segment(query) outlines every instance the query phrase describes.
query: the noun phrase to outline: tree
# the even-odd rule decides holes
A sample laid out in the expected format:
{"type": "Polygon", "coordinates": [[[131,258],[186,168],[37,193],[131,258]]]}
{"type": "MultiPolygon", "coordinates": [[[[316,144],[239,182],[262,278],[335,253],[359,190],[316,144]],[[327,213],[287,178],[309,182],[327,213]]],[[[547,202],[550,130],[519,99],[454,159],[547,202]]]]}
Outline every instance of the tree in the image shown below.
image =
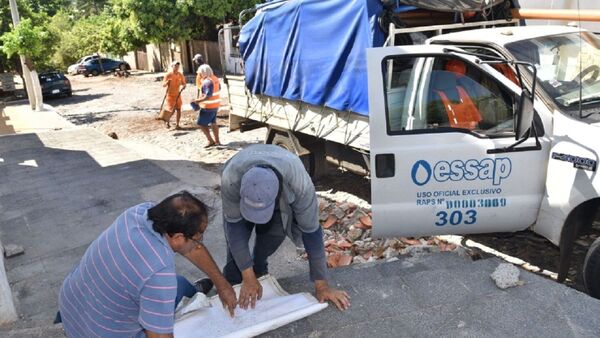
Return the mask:
{"type": "Polygon", "coordinates": [[[0,38],[3,44],[1,48],[4,53],[10,58],[14,55],[21,55],[25,57],[27,66],[32,70],[35,69],[33,60],[42,59],[47,49],[44,47],[44,41],[48,38],[49,34],[43,27],[34,26],[31,19],[27,18],[22,20],[16,28],[9,32],[3,34],[0,38]]]}
{"type": "Polygon", "coordinates": [[[65,10],[71,6],[71,0],[24,0],[24,1],[32,11],[38,13],[42,12],[47,14],[49,16],[53,16],[61,10],[65,10]]]}
{"type": "Polygon", "coordinates": [[[109,0],[71,0],[72,8],[73,12],[75,13],[77,18],[101,14],[105,9],[110,7],[109,0]]]}
{"type": "MultiPolygon", "coordinates": [[[[44,36],[42,42],[45,52],[38,56],[31,58],[37,69],[48,69],[56,65],[51,61],[55,48],[60,45],[60,33],[50,28],[51,18],[48,12],[52,13],[57,8],[63,6],[70,7],[70,0],[17,0],[20,16],[24,19],[29,18],[34,26],[47,33],[44,36]]],[[[12,23],[10,8],[7,0],[0,0],[0,36],[11,31],[12,23]]],[[[0,71],[5,71],[16,70],[21,72],[18,57],[14,56],[8,59],[4,53],[0,53],[0,71]]],[[[66,27],[67,31],[70,28],[66,27]]]]}
{"type": "Polygon", "coordinates": [[[134,34],[135,30],[128,21],[123,21],[105,13],[102,27],[99,30],[98,35],[100,42],[99,50],[106,53],[121,56],[125,55],[128,52],[143,44],[134,34]]]}
{"type": "Polygon", "coordinates": [[[138,40],[159,43],[167,41],[175,41],[189,38],[191,30],[189,25],[182,24],[185,17],[184,13],[187,7],[185,1],[165,0],[113,0],[113,10],[115,14],[120,20],[128,22],[131,30],[138,40]]]}
{"type": "Polygon", "coordinates": [[[216,39],[216,28],[218,24],[237,19],[240,11],[251,7],[262,1],[256,0],[112,0],[114,14],[122,20],[130,22],[132,31],[140,40],[158,43],[162,42],[204,38],[205,39],[216,39]]]}
{"type": "Polygon", "coordinates": [[[191,28],[191,36],[193,39],[212,40],[217,40],[217,27],[224,23],[231,22],[237,22],[240,12],[253,7],[262,1],[258,0],[228,0],[224,1],[212,0],[186,0],[187,8],[187,13],[186,21],[191,28]]]}

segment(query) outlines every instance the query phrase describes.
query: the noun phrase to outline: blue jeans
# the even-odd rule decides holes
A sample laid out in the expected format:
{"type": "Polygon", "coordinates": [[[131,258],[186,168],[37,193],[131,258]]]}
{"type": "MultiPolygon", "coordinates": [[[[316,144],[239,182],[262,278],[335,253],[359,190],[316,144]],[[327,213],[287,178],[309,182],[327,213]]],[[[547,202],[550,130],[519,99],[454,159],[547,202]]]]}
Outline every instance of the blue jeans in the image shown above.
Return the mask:
{"type": "MultiPolygon", "coordinates": [[[[268,273],[268,257],[272,255],[279,247],[284,240],[286,236],[282,223],[280,212],[276,209],[273,216],[269,222],[265,224],[255,224],[244,220],[235,224],[238,226],[246,226],[250,231],[255,230],[255,242],[252,256],[253,262],[253,268],[257,278],[268,273]]],[[[241,272],[236,263],[228,245],[227,254],[227,262],[223,270],[223,274],[225,278],[230,284],[235,285],[242,282],[241,272]]]]}
{"type": "MultiPolygon", "coordinates": [[[[184,296],[191,298],[195,295],[197,291],[194,285],[189,282],[186,278],[180,275],[176,275],[177,283],[177,291],[175,301],[175,309],[184,296]]],[[[56,315],[55,319],[53,323],[55,324],[63,322],[59,310],[56,315]]]]}

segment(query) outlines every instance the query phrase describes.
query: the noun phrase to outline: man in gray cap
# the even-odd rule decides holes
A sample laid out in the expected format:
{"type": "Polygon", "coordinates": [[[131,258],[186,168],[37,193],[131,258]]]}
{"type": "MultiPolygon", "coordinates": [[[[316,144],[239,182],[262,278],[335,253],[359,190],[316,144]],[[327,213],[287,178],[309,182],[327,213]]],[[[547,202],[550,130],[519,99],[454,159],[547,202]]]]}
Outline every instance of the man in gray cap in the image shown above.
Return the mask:
{"type": "Polygon", "coordinates": [[[242,283],[239,299],[239,306],[245,309],[249,306],[253,308],[262,295],[262,288],[257,278],[268,273],[268,257],[274,253],[286,237],[290,237],[298,248],[303,244],[308,256],[310,272],[310,278],[315,284],[316,297],[321,302],[330,301],[343,311],[350,306],[349,297],[346,292],[329,287],[327,280],[327,268],[322,229],[319,223],[319,208],[314,186],[300,159],[294,154],[276,145],[258,144],[244,149],[226,162],[222,175],[221,190],[225,233],[228,245],[227,262],[223,272],[224,277],[232,284],[242,283]],[[249,242],[253,228],[256,234],[253,255],[250,254],[249,242]]]}
{"type": "Polygon", "coordinates": [[[203,58],[201,54],[195,54],[193,58],[193,61],[196,67],[198,67],[204,64],[205,63],[203,58]]]}

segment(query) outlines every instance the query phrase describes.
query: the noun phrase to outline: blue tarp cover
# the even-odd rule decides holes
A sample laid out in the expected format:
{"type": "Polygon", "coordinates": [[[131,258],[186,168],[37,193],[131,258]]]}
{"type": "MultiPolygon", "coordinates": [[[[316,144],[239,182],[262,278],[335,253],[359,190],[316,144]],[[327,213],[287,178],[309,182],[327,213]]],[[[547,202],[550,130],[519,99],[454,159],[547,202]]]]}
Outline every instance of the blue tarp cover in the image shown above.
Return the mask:
{"type": "Polygon", "coordinates": [[[315,105],[322,105],[339,110],[347,110],[368,116],[366,48],[382,46],[385,38],[377,23],[377,19],[383,8],[379,0],[293,0],[264,7],[242,28],[239,41],[241,53],[245,62],[245,81],[251,93],[302,101],[315,105]]]}

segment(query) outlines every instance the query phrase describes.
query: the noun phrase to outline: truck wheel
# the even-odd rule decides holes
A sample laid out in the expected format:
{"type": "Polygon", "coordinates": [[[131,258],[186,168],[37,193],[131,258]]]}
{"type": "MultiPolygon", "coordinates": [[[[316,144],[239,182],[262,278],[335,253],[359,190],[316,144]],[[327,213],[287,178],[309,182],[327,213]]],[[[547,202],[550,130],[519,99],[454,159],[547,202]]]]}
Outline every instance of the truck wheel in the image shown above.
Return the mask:
{"type": "MultiPolygon", "coordinates": [[[[279,146],[295,154],[297,154],[292,142],[289,138],[285,136],[278,133],[274,137],[271,144],[279,146]]],[[[312,177],[310,161],[310,155],[299,156],[305,168],[311,177],[312,177]]]]}
{"type": "Polygon", "coordinates": [[[587,293],[591,296],[595,298],[600,298],[600,238],[597,238],[588,250],[583,266],[583,276],[585,288],[587,293]]]}

